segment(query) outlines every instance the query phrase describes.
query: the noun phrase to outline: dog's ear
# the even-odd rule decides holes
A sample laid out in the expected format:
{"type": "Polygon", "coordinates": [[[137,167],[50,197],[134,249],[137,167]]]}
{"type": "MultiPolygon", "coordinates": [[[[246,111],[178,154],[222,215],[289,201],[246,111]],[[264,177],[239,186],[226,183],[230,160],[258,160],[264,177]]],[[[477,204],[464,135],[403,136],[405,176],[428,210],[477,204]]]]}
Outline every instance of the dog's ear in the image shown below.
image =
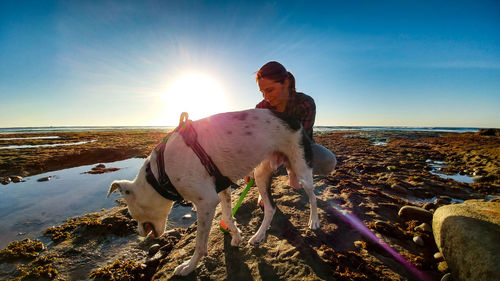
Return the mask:
{"type": "Polygon", "coordinates": [[[107,198],[114,192],[118,189],[120,188],[120,184],[118,182],[114,181],[111,185],[108,192],[107,197],[107,198]]]}

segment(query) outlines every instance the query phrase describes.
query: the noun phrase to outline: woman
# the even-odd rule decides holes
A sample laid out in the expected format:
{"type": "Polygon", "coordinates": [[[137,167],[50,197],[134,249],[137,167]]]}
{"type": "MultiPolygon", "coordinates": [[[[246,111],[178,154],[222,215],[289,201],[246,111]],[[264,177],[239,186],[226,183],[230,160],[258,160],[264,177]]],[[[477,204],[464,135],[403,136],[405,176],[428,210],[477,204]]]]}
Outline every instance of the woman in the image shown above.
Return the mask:
{"type": "Polygon", "coordinates": [[[295,79],[293,75],[286,70],[284,66],[277,62],[271,61],[262,66],[256,75],[256,80],[263,95],[264,100],[257,104],[256,108],[265,108],[275,110],[296,118],[301,121],[303,127],[306,133],[312,141],[313,163],[313,174],[320,175],[327,175],[334,170],[336,163],[336,157],[330,150],[314,142],[313,137],[313,128],[316,112],[316,108],[313,98],[303,93],[297,92],[295,88],[295,79]]]}

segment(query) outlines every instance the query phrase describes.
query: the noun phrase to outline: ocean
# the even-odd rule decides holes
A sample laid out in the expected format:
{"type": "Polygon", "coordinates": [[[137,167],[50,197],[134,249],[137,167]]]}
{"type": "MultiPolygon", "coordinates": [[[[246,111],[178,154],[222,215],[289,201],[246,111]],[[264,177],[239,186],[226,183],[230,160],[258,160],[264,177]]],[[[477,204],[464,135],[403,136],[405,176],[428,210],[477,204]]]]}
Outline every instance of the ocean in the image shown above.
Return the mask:
{"type": "MultiPolygon", "coordinates": [[[[0,128],[0,134],[24,134],[70,132],[108,131],[135,130],[171,130],[175,128],[174,126],[62,126],[60,127],[22,127],[0,128]]],[[[454,132],[458,133],[475,132],[482,128],[466,127],[409,127],[387,126],[315,126],[313,130],[317,132],[338,131],[402,131],[409,132],[413,131],[428,132],[454,132]]]]}

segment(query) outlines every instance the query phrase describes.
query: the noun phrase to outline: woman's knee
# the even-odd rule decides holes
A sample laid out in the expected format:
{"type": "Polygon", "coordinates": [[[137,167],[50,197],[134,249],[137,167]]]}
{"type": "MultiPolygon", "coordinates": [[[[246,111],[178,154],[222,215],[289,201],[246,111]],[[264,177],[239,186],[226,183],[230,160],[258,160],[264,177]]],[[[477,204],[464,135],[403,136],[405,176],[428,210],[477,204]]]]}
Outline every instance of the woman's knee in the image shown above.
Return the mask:
{"type": "Polygon", "coordinates": [[[328,149],[318,144],[314,143],[312,144],[313,162],[313,174],[320,175],[327,175],[332,172],[335,168],[337,161],[334,153],[328,149]]]}

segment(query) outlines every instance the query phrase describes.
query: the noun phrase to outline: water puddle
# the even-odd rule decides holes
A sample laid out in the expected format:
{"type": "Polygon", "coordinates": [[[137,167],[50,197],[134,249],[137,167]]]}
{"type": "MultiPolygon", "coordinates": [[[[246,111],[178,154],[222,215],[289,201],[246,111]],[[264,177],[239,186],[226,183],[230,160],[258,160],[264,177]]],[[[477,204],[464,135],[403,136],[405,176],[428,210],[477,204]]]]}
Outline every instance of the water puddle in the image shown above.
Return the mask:
{"type": "Polygon", "coordinates": [[[385,146],[387,145],[387,141],[382,141],[378,140],[380,141],[373,141],[372,145],[373,144],[375,146],[385,146]]]}
{"type": "Polygon", "coordinates": [[[19,149],[30,148],[47,147],[66,146],[76,145],[80,145],[82,144],[95,142],[98,140],[93,140],[89,141],[85,141],[70,143],[65,143],[49,144],[29,145],[17,145],[1,146],[0,149],[19,149]]]}
{"type": "MultiPolygon", "coordinates": [[[[144,162],[140,157],[104,164],[108,167],[115,167],[121,169],[115,172],[100,174],[82,174],[96,165],[88,165],[41,174],[25,178],[23,182],[0,186],[0,249],[6,247],[9,242],[26,238],[38,238],[46,228],[63,223],[67,218],[84,215],[84,214],[99,211],[103,208],[110,208],[116,206],[115,199],[119,199],[119,193],[114,193],[108,199],[106,196],[111,182],[116,179],[124,179],[133,180],[144,162]],[[38,182],[37,179],[52,176],[50,181],[38,182]]],[[[176,227],[187,227],[196,220],[196,213],[191,213],[191,207],[176,204],[172,209],[168,224],[171,228],[176,227]],[[193,215],[191,219],[181,218],[188,213],[193,215]]]]}
{"type": "MultiPolygon", "coordinates": [[[[413,196],[409,196],[408,199],[413,202],[422,203],[420,204],[427,203],[433,203],[440,197],[435,196],[431,198],[427,198],[425,199],[413,196]]],[[[464,200],[456,198],[451,198],[450,204],[459,203],[464,203],[464,200]]]]}
{"type": "Polygon", "coordinates": [[[446,166],[444,161],[433,161],[435,160],[428,159],[426,161],[429,166],[433,169],[429,172],[432,174],[437,175],[442,178],[445,179],[451,179],[457,181],[455,182],[468,183],[474,183],[472,177],[465,175],[456,174],[452,175],[442,174],[444,173],[439,173],[440,168],[444,167],[446,166]]]}

